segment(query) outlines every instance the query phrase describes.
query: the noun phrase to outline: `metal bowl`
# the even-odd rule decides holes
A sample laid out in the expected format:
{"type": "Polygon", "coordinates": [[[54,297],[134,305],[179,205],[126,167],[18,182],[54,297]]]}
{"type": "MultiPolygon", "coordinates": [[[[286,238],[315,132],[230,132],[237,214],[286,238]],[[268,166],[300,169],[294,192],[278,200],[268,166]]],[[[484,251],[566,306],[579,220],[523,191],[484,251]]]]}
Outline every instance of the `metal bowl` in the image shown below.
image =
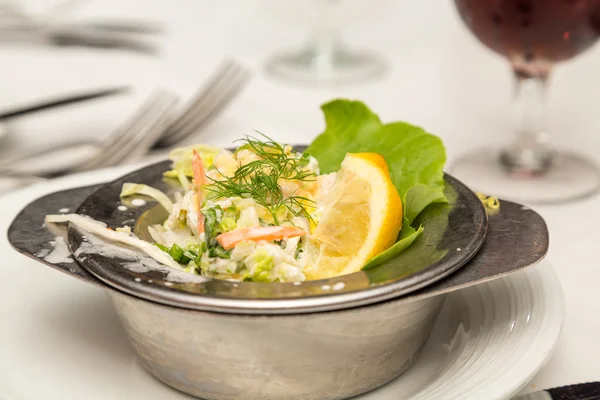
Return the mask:
{"type": "MultiPolygon", "coordinates": [[[[408,302],[400,300],[385,301],[417,290],[454,272],[474,256],[483,244],[487,227],[487,216],[480,201],[469,189],[450,176],[446,176],[446,192],[449,202],[424,211],[421,221],[426,227],[425,233],[400,257],[373,269],[330,279],[304,282],[300,284],[236,282],[205,278],[173,271],[155,263],[138,253],[124,252],[123,246],[110,242],[70,225],[68,243],[78,262],[93,275],[111,286],[134,297],[115,291],[108,292],[131,340],[146,369],[161,381],[182,391],[206,399],[345,399],[381,386],[407,369],[428,338],[444,298],[440,296],[408,302]]],[[[129,223],[143,238],[149,224],[162,222],[166,216],[162,208],[149,201],[145,206],[120,209],[119,194],[124,182],[144,183],[168,192],[172,189],[168,180],[162,179],[162,172],[169,168],[167,163],[159,163],[139,170],[105,185],[84,200],[76,212],[104,222],[114,228],[129,223]]]]}
{"type": "Polygon", "coordinates": [[[345,399],[374,389],[390,381],[408,369],[429,337],[445,296],[441,295],[413,301],[393,300],[374,305],[339,311],[292,315],[239,315],[183,309],[159,304],[111,290],[107,292],[144,367],[159,380],[181,391],[204,399],[227,400],[257,399],[290,400],[345,399]]]}
{"type": "MultiPolygon", "coordinates": [[[[295,292],[292,284],[273,285],[289,296],[284,299],[260,299],[261,291],[247,292],[255,298],[238,298],[241,306],[236,308],[235,287],[221,286],[220,282],[202,282],[225,292],[193,293],[191,288],[203,287],[183,283],[177,286],[159,271],[131,274],[130,281],[152,285],[152,278],[161,279],[157,297],[146,299],[138,293],[129,294],[116,284],[92,276],[91,262],[52,264],[41,256],[57,235],[67,237],[66,230],[52,231],[40,229],[45,215],[62,208],[76,209],[86,198],[91,199],[116,183],[60,192],[40,198],[26,207],[16,218],[9,230],[9,241],[19,251],[67,274],[102,288],[110,298],[143,365],[156,378],[177,389],[205,399],[343,399],[366,392],[384,384],[407,370],[429,337],[446,293],[535,264],[545,256],[548,246],[548,234],[545,223],[538,214],[518,204],[503,202],[499,213],[490,217],[487,238],[481,250],[462,268],[443,262],[445,255],[455,260],[458,252],[451,239],[474,227],[454,218],[463,212],[452,212],[452,207],[467,208],[465,201],[450,202],[450,210],[431,208],[428,222],[446,219],[442,236],[425,236],[393,264],[347,276],[364,277],[358,281],[365,287],[336,292],[319,282],[307,287],[321,292],[302,295],[295,292]],[[200,304],[206,310],[170,306],[161,295],[174,294],[194,304],[200,304]],[[454,249],[428,263],[426,250],[454,249]],[[411,282],[420,275],[426,286],[413,285],[403,286],[402,281],[411,282]],[[211,302],[228,305],[221,309],[210,309],[211,302]],[[282,301],[288,306],[279,311],[273,306],[282,301]],[[431,284],[431,276],[436,273],[443,275],[431,284]],[[415,271],[406,266],[423,267],[415,271]],[[198,298],[210,299],[203,304],[198,298]],[[406,296],[407,287],[414,290],[406,296]]],[[[94,205],[107,219],[113,215],[116,199],[94,205]]],[[[101,264],[98,257],[90,257],[106,269],[124,270],[122,265],[109,260],[101,264]]],[[[69,236],[74,245],[80,233],[71,227],[69,236]]],[[[244,290],[252,290],[252,284],[245,282],[244,290]]],[[[447,189],[457,191],[452,183],[447,189]]]]}

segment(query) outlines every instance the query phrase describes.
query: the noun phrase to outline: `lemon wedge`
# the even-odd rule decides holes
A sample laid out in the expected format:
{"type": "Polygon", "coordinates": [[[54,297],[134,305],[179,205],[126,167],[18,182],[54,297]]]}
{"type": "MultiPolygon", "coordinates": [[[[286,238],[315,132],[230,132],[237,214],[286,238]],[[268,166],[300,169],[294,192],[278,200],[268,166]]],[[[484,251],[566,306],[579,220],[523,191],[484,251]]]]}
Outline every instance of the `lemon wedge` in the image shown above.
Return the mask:
{"type": "Polygon", "coordinates": [[[322,216],[312,235],[312,239],[318,248],[315,262],[304,270],[307,279],[321,279],[357,272],[371,259],[395,243],[402,224],[402,203],[399,195],[390,178],[388,167],[383,157],[374,153],[348,153],[344,159],[333,186],[325,201],[325,208],[322,216]]]}

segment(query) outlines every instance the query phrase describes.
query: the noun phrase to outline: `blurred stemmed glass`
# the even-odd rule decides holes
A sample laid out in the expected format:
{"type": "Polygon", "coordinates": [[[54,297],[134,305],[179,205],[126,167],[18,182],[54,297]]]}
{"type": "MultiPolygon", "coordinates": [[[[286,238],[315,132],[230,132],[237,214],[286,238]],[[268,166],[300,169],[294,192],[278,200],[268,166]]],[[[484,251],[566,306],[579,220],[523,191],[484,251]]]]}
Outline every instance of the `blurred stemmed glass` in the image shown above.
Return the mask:
{"type": "Polygon", "coordinates": [[[70,15],[75,10],[87,2],[87,0],[0,0],[0,21],[6,20],[14,23],[29,24],[51,24],[70,15]]]}
{"type": "Polygon", "coordinates": [[[86,0],[0,0],[0,40],[13,41],[19,41],[23,40],[27,42],[34,41],[44,40],[47,32],[55,26],[59,25],[69,18],[76,9],[88,1],[86,0]]]}
{"type": "Polygon", "coordinates": [[[279,52],[266,61],[266,71],[271,75],[282,79],[299,83],[320,84],[337,84],[350,83],[378,77],[385,71],[386,65],[378,56],[370,52],[346,48],[340,39],[339,22],[339,5],[343,0],[313,0],[314,6],[318,7],[312,33],[307,44],[302,49],[279,52]]]}
{"type": "Polygon", "coordinates": [[[600,0],[454,0],[460,15],[471,32],[487,47],[508,58],[513,70],[515,85],[515,116],[513,141],[500,151],[486,150],[464,156],[453,165],[452,172],[476,189],[507,198],[533,202],[560,202],[576,199],[593,193],[600,188],[600,171],[594,163],[579,155],[556,150],[550,143],[546,123],[545,97],[550,73],[554,64],[571,58],[592,46],[600,35],[600,0]]]}

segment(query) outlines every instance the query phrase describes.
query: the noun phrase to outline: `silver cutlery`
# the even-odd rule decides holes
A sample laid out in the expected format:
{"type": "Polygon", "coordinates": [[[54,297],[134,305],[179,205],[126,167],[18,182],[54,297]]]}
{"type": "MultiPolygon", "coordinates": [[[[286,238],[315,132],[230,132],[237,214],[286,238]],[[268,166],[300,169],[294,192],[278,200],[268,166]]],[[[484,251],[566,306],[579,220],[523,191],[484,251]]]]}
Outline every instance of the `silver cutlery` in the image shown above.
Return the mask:
{"type": "Polygon", "coordinates": [[[98,143],[88,140],[72,141],[67,144],[62,143],[39,149],[20,151],[0,161],[0,170],[4,176],[9,176],[22,173],[33,160],[45,157],[60,157],[60,154],[73,154],[83,156],[77,158],[68,166],[59,166],[45,171],[42,175],[49,177],[59,175],[66,172],[78,172],[135,162],[149,151],[152,146],[164,132],[167,126],[172,122],[178,101],[178,97],[165,90],[157,90],[151,94],[133,116],[132,116],[113,133],[103,141],[98,143]]]}
{"type": "MultiPolygon", "coordinates": [[[[179,114],[175,114],[176,96],[163,90],[154,93],[130,119],[105,140],[99,143],[89,140],[79,140],[49,146],[42,149],[22,150],[0,161],[0,173],[15,174],[18,170],[21,174],[34,159],[60,157],[60,154],[74,154],[82,157],[69,157],[70,165],[56,165],[44,171],[41,175],[48,177],[57,176],[62,174],[112,166],[135,162],[148,153],[153,145],[160,143],[152,154],[162,154],[165,147],[175,145],[196,133],[221,112],[241,89],[248,79],[249,73],[235,61],[226,60],[215,70],[207,82],[188,103],[179,114]]],[[[14,116],[93,98],[90,94],[45,102],[25,109],[10,111],[4,114],[14,116]]]]}
{"type": "Polygon", "coordinates": [[[0,40],[14,42],[50,44],[60,46],[79,46],[105,48],[118,48],[147,53],[155,53],[158,49],[157,37],[164,31],[158,23],[151,21],[130,20],[126,21],[119,21],[103,20],[80,22],[69,22],[60,16],[62,10],[73,6],[68,1],[51,10],[42,17],[31,15],[16,2],[7,3],[0,0],[0,40]]]}
{"type": "Polygon", "coordinates": [[[100,98],[126,93],[130,89],[127,87],[113,87],[115,88],[99,89],[94,91],[78,93],[66,96],[46,100],[42,100],[37,103],[23,107],[24,106],[17,106],[11,109],[0,111],[0,120],[5,119],[22,116],[28,114],[68,105],[75,103],[83,102],[100,98]]]}
{"type": "Polygon", "coordinates": [[[72,28],[59,28],[55,27],[39,30],[31,29],[26,26],[18,25],[9,25],[3,24],[0,20],[0,42],[36,44],[47,44],[57,46],[76,46],[109,49],[120,49],[145,53],[152,54],[156,53],[159,49],[159,41],[151,35],[143,33],[133,32],[117,32],[109,31],[93,28],[82,27],[78,29],[72,28]]]}
{"type": "Polygon", "coordinates": [[[228,59],[224,61],[210,77],[206,84],[196,93],[186,106],[185,110],[167,130],[155,147],[162,148],[173,146],[183,141],[197,132],[220,113],[233,99],[238,94],[249,79],[250,74],[240,65],[236,62],[228,59]]]}
{"type": "Polygon", "coordinates": [[[147,33],[142,31],[138,31],[134,28],[116,30],[91,26],[68,27],[55,28],[45,33],[45,40],[50,43],[59,46],[77,46],[103,48],[116,48],[152,54],[158,52],[158,43],[152,33],[147,33]]]}
{"type": "Polygon", "coordinates": [[[93,142],[87,139],[81,140],[73,140],[68,143],[59,142],[42,148],[26,149],[11,152],[11,155],[0,159],[0,173],[13,173],[18,172],[24,174],[47,176],[59,175],[77,165],[82,164],[91,156],[93,156],[100,151],[101,143],[93,142]],[[60,164],[52,163],[53,165],[44,168],[44,172],[40,174],[36,168],[31,168],[32,161],[43,159],[56,159],[61,157],[66,154],[75,156],[68,159],[65,164],[60,164]]]}
{"type": "Polygon", "coordinates": [[[600,400],[600,382],[588,382],[590,383],[585,383],[566,386],[550,389],[538,391],[525,395],[513,398],[512,400],[600,400]]]}
{"type": "Polygon", "coordinates": [[[84,23],[71,24],[68,26],[77,27],[84,27],[98,31],[121,33],[155,34],[165,33],[163,27],[159,24],[153,21],[131,20],[123,20],[119,19],[119,21],[104,20],[88,21],[84,23]]]}
{"type": "Polygon", "coordinates": [[[158,90],[151,95],[137,112],[123,125],[118,129],[101,144],[96,156],[74,169],[76,172],[118,165],[133,161],[147,153],[152,146],[162,135],[173,119],[178,97],[165,90],[158,90]]]}

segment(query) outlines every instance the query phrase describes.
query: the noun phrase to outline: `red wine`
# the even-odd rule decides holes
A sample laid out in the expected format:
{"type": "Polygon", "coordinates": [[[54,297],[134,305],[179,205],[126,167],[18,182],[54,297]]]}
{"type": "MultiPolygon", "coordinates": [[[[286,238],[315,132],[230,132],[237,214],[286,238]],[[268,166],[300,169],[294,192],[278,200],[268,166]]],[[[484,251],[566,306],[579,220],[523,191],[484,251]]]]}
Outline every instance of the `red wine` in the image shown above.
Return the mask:
{"type": "Polygon", "coordinates": [[[554,63],[568,59],[589,48],[600,36],[600,0],[455,0],[462,19],[477,38],[488,47],[509,59],[518,71],[527,74],[543,73],[554,63]]]}

